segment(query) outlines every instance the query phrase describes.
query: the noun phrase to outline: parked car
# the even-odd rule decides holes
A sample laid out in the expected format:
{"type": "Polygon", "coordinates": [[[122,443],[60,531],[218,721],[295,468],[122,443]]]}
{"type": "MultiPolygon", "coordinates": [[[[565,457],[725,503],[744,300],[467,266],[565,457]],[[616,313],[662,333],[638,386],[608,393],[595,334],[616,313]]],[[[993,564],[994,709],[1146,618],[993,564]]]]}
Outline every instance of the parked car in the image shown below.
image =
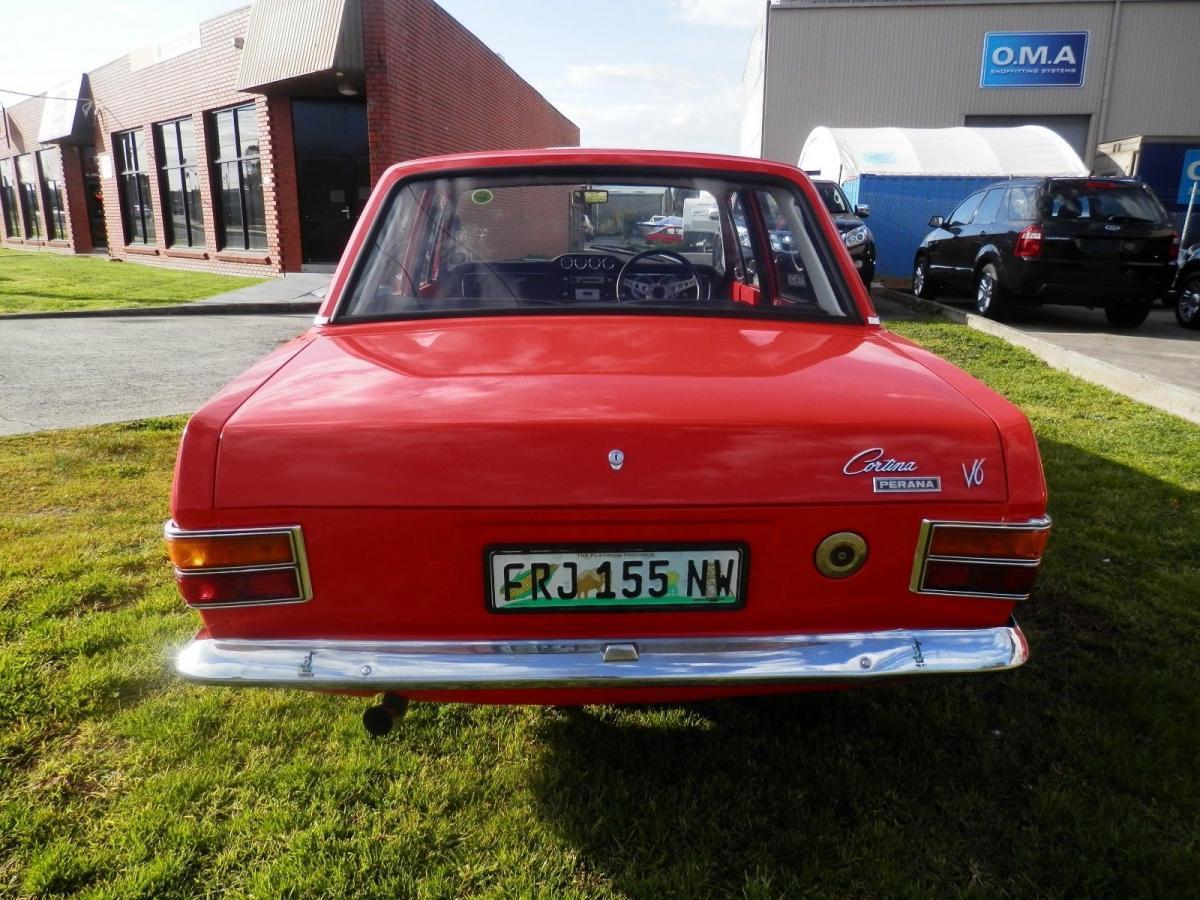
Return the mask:
{"type": "Polygon", "coordinates": [[[686,247],[711,252],[720,228],[720,218],[719,209],[713,197],[703,191],[697,198],[685,198],[683,206],[683,241],[686,247]]]}
{"type": "Polygon", "coordinates": [[[868,205],[852,206],[842,189],[835,181],[814,178],[814,183],[826,209],[831,215],[864,283],[869,286],[874,278],[876,255],[876,248],[873,234],[864,222],[870,213],[868,205]]]}
{"type": "Polygon", "coordinates": [[[1111,178],[1039,178],[1000,182],[971,194],[946,216],[934,216],[914,259],[913,290],[920,297],[931,298],[943,289],[972,291],[977,313],[1001,320],[1017,306],[1054,303],[1104,308],[1109,323],[1121,327],[1136,327],[1144,321],[1154,300],[1163,296],[1170,284],[1178,241],[1160,202],[1149,189],[1136,180],[1111,178]]]}
{"type": "Polygon", "coordinates": [[[370,733],[386,733],[411,699],[499,703],[678,702],[698,698],[845,686],[890,679],[1011,669],[1027,660],[1027,642],[1011,614],[1031,593],[1049,528],[1044,479],[1031,426],[1017,407],[949,363],[883,328],[813,184],[793,166],[739,157],[578,149],[482,153],[405,162],[385,171],[344,254],[314,327],[231,382],[193,416],[181,441],[165,538],[180,592],[203,626],[176,658],[177,671],[195,682],[383,695],[363,716],[370,733]],[[709,263],[664,249],[584,248],[571,214],[572,197],[588,184],[708,190],[719,204],[721,259],[709,263]],[[769,233],[781,215],[795,247],[773,252],[769,233]],[[447,224],[458,216],[472,245],[460,248],[447,224]]]}
{"type": "Polygon", "coordinates": [[[1194,244],[1178,256],[1178,273],[1175,285],[1175,314],[1177,322],[1184,327],[1194,329],[1200,328],[1200,244],[1194,244]]]}
{"type": "Polygon", "coordinates": [[[644,237],[655,231],[664,227],[677,226],[681,227],[683,223],[682,217],[657,214],[644,221],[636,223],[640,235],[644,237]]]}
{"type": "Polygon", "coordinates": [[[677,225],[664,225],[650,231],[645,238],[648,243],[660,246],[667,246],[682,247],[684,243],[684,236],[682,227],[677,225]]]}

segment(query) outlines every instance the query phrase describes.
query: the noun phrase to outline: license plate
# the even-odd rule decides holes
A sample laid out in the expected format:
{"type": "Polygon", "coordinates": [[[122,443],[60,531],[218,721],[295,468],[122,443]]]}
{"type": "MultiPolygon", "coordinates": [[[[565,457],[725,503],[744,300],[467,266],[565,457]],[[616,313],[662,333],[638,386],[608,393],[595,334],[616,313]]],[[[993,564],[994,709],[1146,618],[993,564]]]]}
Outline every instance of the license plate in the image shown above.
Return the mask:
{"type": "Polygon", "coordinates": [[[488,606],[495,611],[582,610],[599,609],[724,609],[740,607],[744,601],[746,548],[733,545],[691,547],[608,549],[491,549],[487,555],[488,606]]]}

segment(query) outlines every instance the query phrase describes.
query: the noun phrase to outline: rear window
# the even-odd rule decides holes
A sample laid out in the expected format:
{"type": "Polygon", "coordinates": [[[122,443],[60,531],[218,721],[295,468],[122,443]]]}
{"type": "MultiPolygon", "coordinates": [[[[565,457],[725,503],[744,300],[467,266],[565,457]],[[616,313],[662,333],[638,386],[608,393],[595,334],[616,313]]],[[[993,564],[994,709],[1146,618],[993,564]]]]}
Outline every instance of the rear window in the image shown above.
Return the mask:
{"type": "Polygon", "coordinates": [[[1054,221],[1080,220],[1093,222],[1165,224],[1167,219],[1165,211],[1156,198],[1140,185],[1100,181],[1081,181],[1077,182],[1052,182],[1048,190],[1044,207],[1047,218],[1054,221]]]}
{"type": "Polygon", "coordinates": [[[832,271],[832,257],[808,205],[792,184],[690,176],[637,177],[626,171],[564,171],[525,175],[499,173],[414,180],[397,185],[362,251],[350,292],[334,320],[498,313],[508,314],[586,311],[624,313],[635,307],[748,316],[783,316],[823,320],[859,321],[853,301],[832,271]],[[684,207],[702,202],[713,216],[684,227],[684,207]]]}
{"type": "Polygon", "coordinates": [[[1036,203],[1037,189],[1033,187],[1015,187],[1010,189],[1007,207],[1007,219],[1012,222],[1033,221],[1036,213],[1036,203]]]}

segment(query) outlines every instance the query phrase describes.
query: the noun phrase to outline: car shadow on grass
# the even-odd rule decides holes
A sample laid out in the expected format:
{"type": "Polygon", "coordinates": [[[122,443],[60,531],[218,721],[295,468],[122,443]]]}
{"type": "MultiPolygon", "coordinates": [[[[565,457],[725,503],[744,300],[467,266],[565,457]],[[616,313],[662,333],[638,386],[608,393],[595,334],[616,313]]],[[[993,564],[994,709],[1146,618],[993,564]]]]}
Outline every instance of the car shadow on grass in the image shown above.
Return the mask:
{"type": "Polygon", "coordinates": [[[1196,657],[1200,507],[1195,494],[1066,444],[1042,441],[1056,525],[1037,594],[1017,612],[1032,644],[1032,662],[1013,673],[878,685],[867,689],[706,702],[679,707],[589,708],[578,714],[547,714],[540,724],[542,755],[533,768],[532,787],[539,814],[594,867],[631,895],[943,895],[949,891],[1013,895],[1075,892],[1167,896],[1182,892],[1196,870],[1200,783],[1194,763],[1195,726],[1200,720],[1196,657]]]}

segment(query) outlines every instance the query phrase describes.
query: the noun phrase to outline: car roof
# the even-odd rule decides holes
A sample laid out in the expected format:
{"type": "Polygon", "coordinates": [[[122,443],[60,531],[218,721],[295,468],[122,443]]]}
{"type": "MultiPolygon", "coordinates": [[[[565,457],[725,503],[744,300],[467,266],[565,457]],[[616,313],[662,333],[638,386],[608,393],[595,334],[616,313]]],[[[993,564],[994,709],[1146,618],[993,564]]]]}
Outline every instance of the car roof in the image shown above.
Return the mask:
{"type": "Polygon", "coordinates": [[[464,170],[545,167],[619,167],[717,171],[794,178],[805,174],[792,165],[756,158],[720,154],[677,151],[583,148],[566,147],[475,152],[423,158],[394,164],[383,174],[386,181],[394,173],[402,175],[415,171],[434,173],[464,170]]]}
{"type": "Polygon", "coordinates": [[[1051,182],[1078,182],[1101,181],[1135,185],[1143,184],[1139,179],[1131,177],[1093,176],[1057,176],[1017,177],[1002,181],[997,181],[977,189],[973,193],[999,188],[1014,187],[1039,187],[1051,182]]]}

